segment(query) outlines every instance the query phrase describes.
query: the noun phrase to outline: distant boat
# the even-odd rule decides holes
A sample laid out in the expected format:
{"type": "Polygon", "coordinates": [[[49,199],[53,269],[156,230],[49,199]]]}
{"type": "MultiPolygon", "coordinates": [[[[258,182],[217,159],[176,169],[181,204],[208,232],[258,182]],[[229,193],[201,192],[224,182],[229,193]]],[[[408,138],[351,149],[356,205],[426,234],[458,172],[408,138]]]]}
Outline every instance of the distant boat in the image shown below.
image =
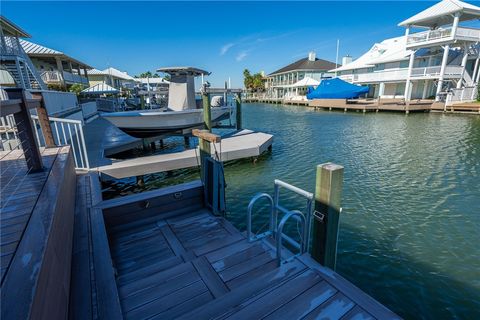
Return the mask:
{"type": "MultiPolygon", "coordinates": [[[[168,108],[164,111],[151,110],[139,111],[131,111],[107,113],[102,114],[103,117],[124,132],[134,137],[143,138],[177,132],[186,129],[194,128],[203,125],[204,121],[203,114],[203,109],[197,107],[195,98],[194,77],[211,74],[208,72],[200,69],[189,67],[173,67],[171,68],[161,68],[156,71],[170,74],[170,80],[168,100],[168,108]]],[[[213,126],[221,121],[229,118],[233,111],[233,107],[221,105],[225,102],[223,101],[219,104],[218,98],[211,108],[211,119],[213,126]]]]}

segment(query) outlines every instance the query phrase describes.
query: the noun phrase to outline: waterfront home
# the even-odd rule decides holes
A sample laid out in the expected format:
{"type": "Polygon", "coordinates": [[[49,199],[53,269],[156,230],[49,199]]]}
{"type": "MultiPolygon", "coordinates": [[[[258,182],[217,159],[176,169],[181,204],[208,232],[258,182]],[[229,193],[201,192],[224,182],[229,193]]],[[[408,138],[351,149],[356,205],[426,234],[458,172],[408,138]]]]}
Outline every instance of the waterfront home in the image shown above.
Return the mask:
{"type": "Polygon", "coordinates": [[[88,86],[87,70],[92,68],[87,64],[60,51],[22,39],[19,41],[24,50],[30,58],[33,64],[43,80],[49,88],[56,89],[61,89],[68,90],[73,84],[80,84],[84,87],[88,86]]]}
{"type": "Polygon", "coordinates": [[[334,76],[334,73],[328,71],[336,67],[335,63],[325,60],[317,58],[315,52],[310,52],[307,57],[303,58],[277,70],[269,74],[266,78],[265,89],[266,87],[266,96],[269,98],[283,99],[288,98],[293,98],[297,96],[305,96],[308,85],[317,85],[321,79],[330,78],[334,76]],[[301,83],[302,79],[304,83],[301,83]]]}
{"type": "Polygon", "coordinates": [[[448,103],[475,100],[477,92],[476,88],[479,78],[480,28],[472,28],[472,20],[480,19],[480,7],[456,0],[444,0],[399,23],[400,27],[405,27],[405,35],[398,37],[387,39],[379,43],[374,44],[370,50],[356,60],[331,70],[341,78],[352,83],[370,86],[369,98],[398,98],[407,102],[412,100],[433,98],[437,101],[444,101],[448,103]],[[419,29],[426,29],[425,31],[415,32],[419,29]]]}
{"type": "Polygon", "coordinates": [[[91,87],[101,83],[104,83],[116,89],[120,89],[126,85],[134,83],[135,79],[128,74],[127,72],[123,72],[119,70],[112,67],[110,67],[103,70],[94,69],[88,70],[88,77],[89,83],[91,87]]]}
{"type": "Polygon", "coordinates": [[[0,73],[0,86],[15,86],[27,89],[46,89],[46,86],[37,72],[32,62],[20,43],[20,38],[28,38],[32,37],[28,33],[6,18],[0,15],[0,38],[1,42],[0,51],[1,64],[0,73]]]}

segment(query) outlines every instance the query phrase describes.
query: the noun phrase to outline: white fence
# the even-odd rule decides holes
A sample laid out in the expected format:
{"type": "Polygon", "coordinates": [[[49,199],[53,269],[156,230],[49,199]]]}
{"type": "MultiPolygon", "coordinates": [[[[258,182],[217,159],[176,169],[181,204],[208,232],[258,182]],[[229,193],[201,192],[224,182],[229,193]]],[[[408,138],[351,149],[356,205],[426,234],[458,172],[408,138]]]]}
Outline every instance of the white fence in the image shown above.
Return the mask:
{"type": "MultiPolygon", "coordinates": [[[[83,132],[82,121],[76,120],[56,118],[49,117],[55,144],[58,146],[70,145],[71,147],[75,162],[75,169],[89,169],[90,166],[83,132]]],[[[0,117],[0,133],[2,137],[2,148],[5,150],[20,149],[21,147],[17,133],[17,129],[13,115],[10,115],[5,117],[0,117]]],[[[31,115],[36,135],[36,140],[39,147],[43,147],[46,145],[42,130],[37,116],[31,115]]]]}
{"type": "Polygon", "coordinates": [[[477,99],[478,91],[478,90],[477,86],[469,86],[471,87],[467,87],[458,89],[455,88],[450,90],[451,91],[447,94],[446,101],[446,106],[449,106],[455,103],[465,102],[469,102],[473,101],[477,99]]]}

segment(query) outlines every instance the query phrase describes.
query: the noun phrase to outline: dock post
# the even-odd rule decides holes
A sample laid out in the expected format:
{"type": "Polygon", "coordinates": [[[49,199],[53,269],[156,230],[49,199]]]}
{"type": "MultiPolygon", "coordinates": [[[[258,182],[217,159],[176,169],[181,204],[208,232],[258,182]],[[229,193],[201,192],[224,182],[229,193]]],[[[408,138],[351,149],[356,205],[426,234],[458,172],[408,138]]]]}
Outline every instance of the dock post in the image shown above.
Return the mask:
{"type": "Polygon", "coordinates": [[[337,243],[338,239],[339,219],[341,208],[341,199],[343,180],[343,166],[338,165],[331,163],[317,165],[315,196],[315,203],[312,238],[312,257],[318,262],[324,266],[329,268],[335,270],[336,265],[337,243]]]}
{"type": "Polygon", "coordinates": [[[235,95],[236,107],[236,129],[238,130],[242,129],[242,118],[241,101],[241,97],[240,93],[239,93],[235,95]]]}
{"type": "MultiPolygon", "coordinates": [[[[210,99],[209,95],[207,91],[207,85],[205,82],[202,86],[202,97],[203,105],[204,123],[205,129],[209,132],[211,132],[211,116],[210,99]]],[[[211,147],[210,142],[204,139],[198,138],[200,153],[201,178],[203,182],[205,182],[204,178],[205,166],[205,158],[210,157],[211,155],[211,147]]]]}
{"type": "Polygon", "coordinates": [[[56,146],[52,131],[48,114],[46,108],[45,101],[42,94],[32,93],[32,96],[37,99],[41,99],[40,106],[36,108],[38,118],[45,142],[45,147],[48,148],[54,147],[56,146]]]}
{"type": "Polygon", "coordinates": [[[140,95],[140,101],[142,111],[144,108],[145,110],[145,99],[143,95],[140,95]]]}

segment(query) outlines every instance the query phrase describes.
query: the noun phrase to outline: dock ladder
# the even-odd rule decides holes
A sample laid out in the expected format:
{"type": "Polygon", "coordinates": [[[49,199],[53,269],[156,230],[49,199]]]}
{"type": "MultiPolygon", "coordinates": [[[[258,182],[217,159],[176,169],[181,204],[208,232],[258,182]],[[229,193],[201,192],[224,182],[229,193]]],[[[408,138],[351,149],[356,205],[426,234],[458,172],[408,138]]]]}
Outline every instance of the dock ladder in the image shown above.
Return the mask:
{"type": "Polygon", "coordinates": [[[258,193],[252,198],[248,206],[247,213],[247,235],[248,241],[252,242],[267,237],[272,237],[276,243],[276,259],[279,266],[283,263],[282,258],[283,240],[299,251],[296,255],[300,255],[308,251],[310,244],[312,210],[313,194],[292,185],[276,179],[274,182],[274,193],[273,197],[266,193],[258,193]],[[268,231],[254,235],[252,231],[252,215],[255,203],[261,199],[267,199],[269,203],[269,227],[268,231]],[[306,204],[305,211],[295,210],[290,210],[279,204],[280,189],[281,187],[291,191],[306,199],[306,204]],[[283,229],[289,219],[293,219],[300,223],[300,242],[285,234],[283,229]],[[277,225],[279,213],[285,214],[277,225]]]}

